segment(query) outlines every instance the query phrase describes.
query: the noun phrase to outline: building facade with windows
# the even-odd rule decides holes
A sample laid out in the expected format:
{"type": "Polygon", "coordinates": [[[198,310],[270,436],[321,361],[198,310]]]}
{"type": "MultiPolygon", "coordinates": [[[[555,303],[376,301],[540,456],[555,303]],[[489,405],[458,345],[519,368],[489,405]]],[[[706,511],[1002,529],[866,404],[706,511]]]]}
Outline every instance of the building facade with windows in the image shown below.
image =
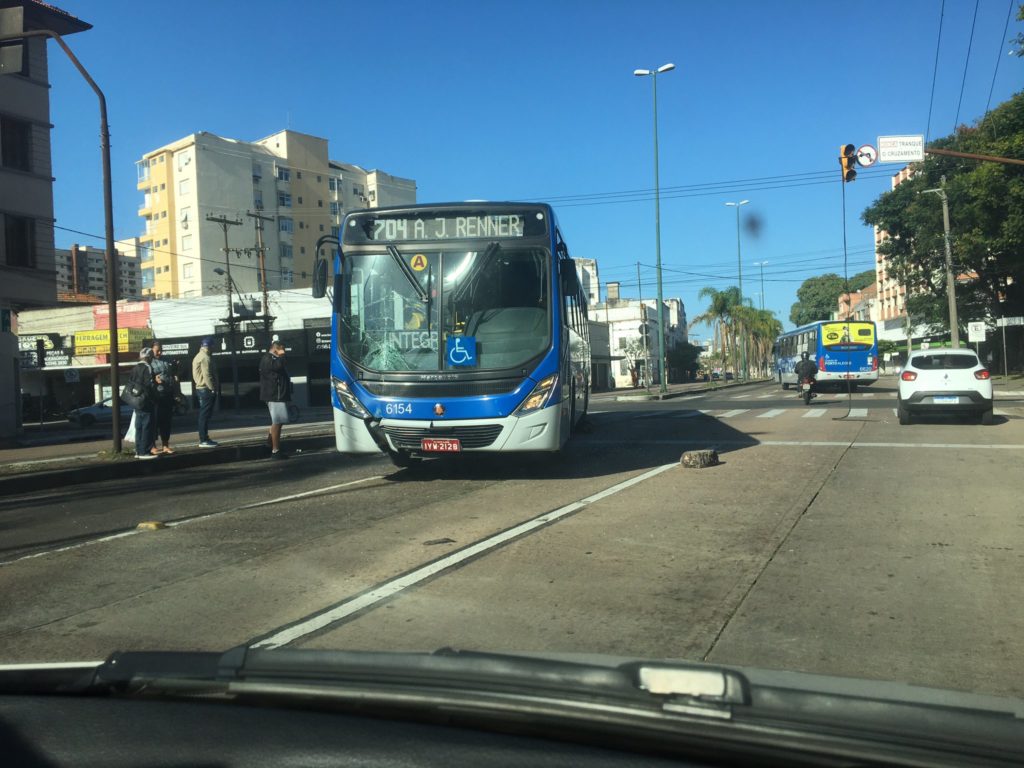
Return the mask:
{"type": "MultiPolygon", "coordinates": [[[[17,313],[23,310],[54,305],[57,301],[54,264],[53,171],[51,161],[50,85],[48,79],[48,42],[43,38],[28,38],[22,45],[22,70],[0,75],[0,266],[4,270],[0,284],[0,439],[14,436],[21,426],[21,359],[17,334],[17,313]]],[[[49,4],[30,0],[0,0],[0,9],[21,8],[26,29],[48,29],[65,36],[90,29],[90,25],[49,4]]]]}
{"type": "Polygon", "coordinates": [[[207,217],[222,217],[242,224],[228,226],[229,267],[235,290],[241,293],[261,291],[264,279],[268,290],[309,287],[318,238],[337,233],[344,213],[352,209],[416,203],[416,182],[330,160],[327,140],[287,129],[251,143],[199,132],[148,153],[138,163],[138,188],[144,195],[139,211],[146,230],[138,239],[144,298],[187,298],[226,292],[226,277],[214,270],[225,270],[224,228],[207,217]],[[264,257],[261,265],[258,247],[261,239],[264,257]]]}
{"type": "MultiPolygon", "coordinates": [[[[74,244],[68,249],[55,249],[55,265],[58,300],[63,301],[67,297],[88,297],[105,302],[107,295],[107,270],[104,250],[74,244]]],[[[141,299],[141,276],[138,257],[133,253],[124,253],[119,248],[117,252],[118,299],[141,299]]]]}

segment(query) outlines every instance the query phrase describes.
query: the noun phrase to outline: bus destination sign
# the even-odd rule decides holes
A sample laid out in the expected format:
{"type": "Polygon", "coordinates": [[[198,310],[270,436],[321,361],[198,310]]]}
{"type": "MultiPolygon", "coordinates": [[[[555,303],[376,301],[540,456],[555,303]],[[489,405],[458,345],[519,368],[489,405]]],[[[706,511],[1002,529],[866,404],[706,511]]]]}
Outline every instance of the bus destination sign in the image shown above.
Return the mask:
{"type": "Polygon", "coordinates": [[[354,216],[348,219],[344,239],[346,243],[464,240],[471,239],[513,239],[546,234],[545,217],[541,211],[531,213],[477,213],[434,215],[427,213],[420,215],[372,215],[354,216]]]}

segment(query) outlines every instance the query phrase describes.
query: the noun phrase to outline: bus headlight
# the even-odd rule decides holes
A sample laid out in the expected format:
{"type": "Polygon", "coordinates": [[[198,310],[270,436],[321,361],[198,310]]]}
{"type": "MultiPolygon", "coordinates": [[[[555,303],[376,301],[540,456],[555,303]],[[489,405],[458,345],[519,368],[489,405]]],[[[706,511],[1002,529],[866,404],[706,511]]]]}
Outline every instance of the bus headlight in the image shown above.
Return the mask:
{"type": "Polygon", "coordinates": [[[558,378],[558,374],[553,374],[540,381],[535,387],[530,394],[518,408],[515,413],[521,415],[533,412],[546,406],[551,399],[553,394],[557,390],[558,378]]]}
{"type": "Polygon", "coordinates": [[[348,413],[362,419],[370,417],[370,414],[363,406],[352,392],[346,382],[336,378],[332,377],[332,383],[336,394],[344,410],[348,413]]]}

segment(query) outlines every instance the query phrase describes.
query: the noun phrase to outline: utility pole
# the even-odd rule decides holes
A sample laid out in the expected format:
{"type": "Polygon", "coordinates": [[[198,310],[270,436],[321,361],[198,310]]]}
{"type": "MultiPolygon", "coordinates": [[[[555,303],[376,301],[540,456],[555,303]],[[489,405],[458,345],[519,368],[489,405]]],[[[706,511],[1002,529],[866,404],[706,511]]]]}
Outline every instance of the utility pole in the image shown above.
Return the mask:
{"type": "Polygon", "coordinates": [[[263,221],[273,221],[273,217],[265,216],[258,212],[247,212],[247,216],[255,220],[258,258],[261,287],[263,299],[265,341],[265,347],[269,348],[271,337],[271,323],[273,319],[270,315],[267,284],[265,252],[263,233],[263,221]]]}
{"type": "Polygon", "coordinates": [[[946,178],[942,175],[940,188],[924,190],[920,193],[936,193],[942,201],[943,211],[944,235],[945,263],[947,286],[947,296],[951,336],[951,345],[953,349],[959,349],[959,338],[958,319],[955,292],[955,281],[952,267],[948,197],[944,189],[946,178]]]}
{"type": "Polygon", "coordinates": [[[639,296],[640,318],[641,323],[640,330],[643,349],[645,366],[644,375],[644,387],[649,389],[650,381],[650,362],[648,346],[648,334],[646,316],[646,309],[643,303],[641,282],[640,275],[640,263],[637,261],[638,298],[639,296]]]}
{"type": "Polygon", "coordinates": [[[237,358],[236,326],[233,310],[232,281],[230,267],[230,260],[231,250],[229,246],[228,231],[230,226],[237,226],[242,224],[241,220],[232,220],[225,217],[208,214],[206,219],[211,222],[219,224],[223,228],[224,240],[224,245],[223,249],[225,256],[227,292],[227,304],[228,314],[226,320],[228,324],[231,347],[231,360],[233,391],[233,410],[236,415],[239,411],[239,384],[237,358]]]}

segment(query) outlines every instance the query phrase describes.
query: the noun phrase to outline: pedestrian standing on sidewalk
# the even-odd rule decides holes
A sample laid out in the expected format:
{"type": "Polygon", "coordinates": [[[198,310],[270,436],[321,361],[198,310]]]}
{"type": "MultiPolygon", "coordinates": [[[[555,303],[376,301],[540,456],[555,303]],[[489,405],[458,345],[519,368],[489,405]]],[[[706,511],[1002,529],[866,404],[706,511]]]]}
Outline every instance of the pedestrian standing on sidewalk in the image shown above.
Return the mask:
{"type": "Polygon", "coordinates": [[[154,341],[152,348],[153,354],[152,367],[156,389],[156,431],[160,439],[161,444],[160,451],[165,454],[174,454],[170,446],[170,438],[172,419],[177,391],[177,381],[172,364],[162,358],[162,345],[160,341],[154,341]]]}
{"type": "Polygon", "coordinates": [[[156,401],[156,389],[152,367],[153,353],[151,348],[145,347],[139,352],[139,363],[132,369],[124,390],[131,395],[131,404],[134,410],[135,436],[135,454],[138,459],[155,459],[160,453],[155,447],[156,435],[155,413],[156,401]]]}
{"type": "Polygon", "coordinates": [[[217,447],[218,443],[209,438],[209,424],[217,395],[218,383],[216,365],[212,357],[211,351],[213,339],[208,337],[203,339],[200,350],[192,361],[193,388],[199,402],[198,417],[198,432],[199,446],[203,448],[210,448],[217,447]]]}
{"type": "Polygon", "coordinates": [[[286,454],[281,450],[281,434],[282,426],[289,422],[287,404],[291,399],[292,386],[285,364],[285,348],[280,340],[275,339],[271,344],[269,351],[262,357],[259,367],[260,379],[260,399],[267,403],[271,421],[268,439],[272,452],[271,457],[277,459],[286,458],[286,454]]]}

